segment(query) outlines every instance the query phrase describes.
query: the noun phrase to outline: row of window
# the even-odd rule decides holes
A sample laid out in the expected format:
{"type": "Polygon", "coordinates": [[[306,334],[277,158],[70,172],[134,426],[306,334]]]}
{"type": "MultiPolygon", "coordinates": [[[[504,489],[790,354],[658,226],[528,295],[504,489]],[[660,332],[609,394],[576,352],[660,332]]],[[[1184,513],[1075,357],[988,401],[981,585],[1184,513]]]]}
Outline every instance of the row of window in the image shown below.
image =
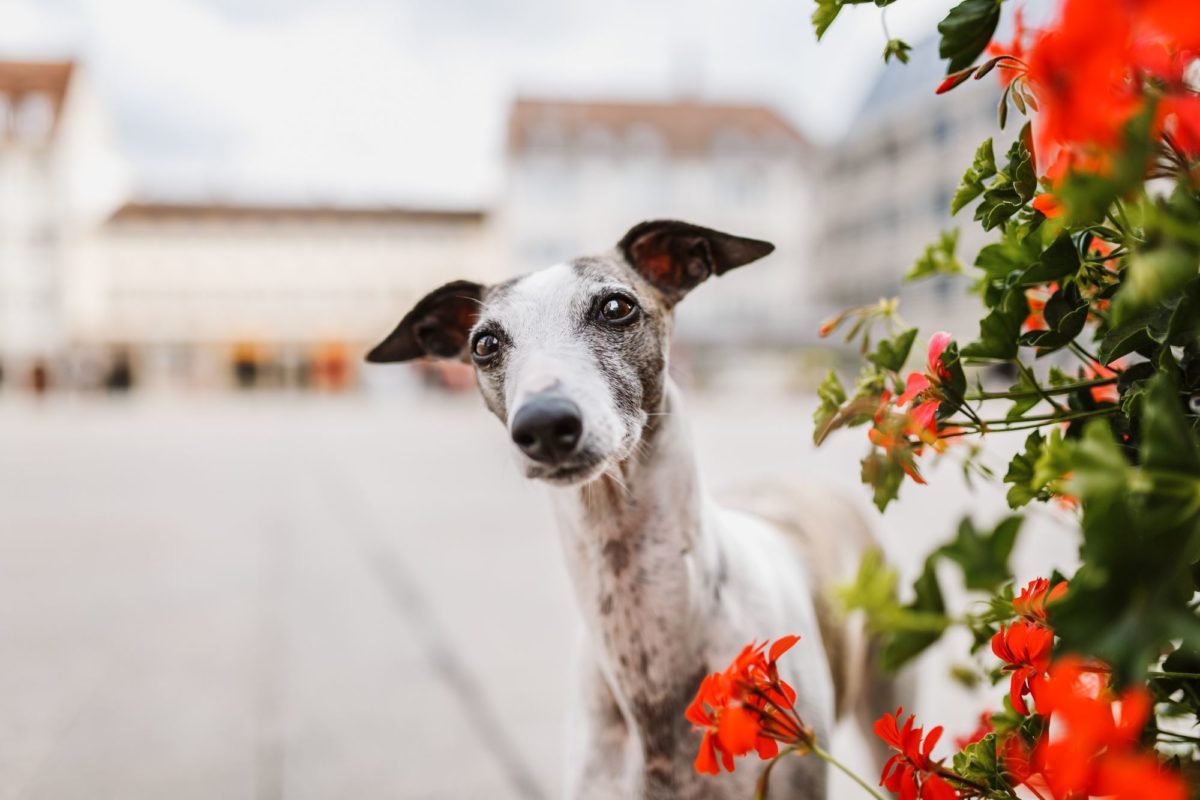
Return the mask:
{"type": "Polygon", "coordinates": [[[41,92],[34,92],[14,97],[0,92],[0,140],[14,138],[23,141],[35,143],[45,140],[53,128],[55,111],[53,102],[48,94],[41,92]]]}
{"type": "Polygon", "coordinates": [[[924,203],[915,202],[914,198],[907,198],[903,205],[891,204],[881,205],[869,213],[857,214],[835,223],[829,227],[827,235],[830,240],[837,242],[856,240],[874,233],[896,231],[904,220],[931,222],[941,225],[949,218],[949,209],[952,198],[952,190],[947,186],[938,186],[924,203]]]}
{"type": "MultiPolygon", "coordinates": [[[[578,132],[569,132],[562,126],[551,120],[531,125],[523,143],[524,148],[529,154],[575,152],[595,156],[620,157],[664,157],[672,150],[668,139],[661,131],[647,123],[635,123],[622,130],[598,125],[591,125],[578,132]]],[[[750,153],[783,153],[795,150],[795,141],[781,131],[771,131],[763,135],[756,135],[735,127],[726,127],[715,132],[708,140],[708,152],[715,156],[750,153]]]]}
{"type": "MultiPolygon", "coordinates": [[[[603,185],[582,178],[580,172],[564,162],[540,158],[532,161],[521,173],[520,188],[526,189],[533,200],[549,206],[579,200],[585,192],[592,195],[603,190],[603,185]]],[[[737,206],[751,206],[763,203],[771,196],[773,183],[770,166],[765,163],[716,165],[710,172],[714,195],[721,200],[737,206]]],[[[618,172],[608,171],[609,185],[615,184],[622,195],[634,204],[651,204],[657,207],[668,207],[677,193],[671,169],[660,166],[647,166],[618,172]]]]}

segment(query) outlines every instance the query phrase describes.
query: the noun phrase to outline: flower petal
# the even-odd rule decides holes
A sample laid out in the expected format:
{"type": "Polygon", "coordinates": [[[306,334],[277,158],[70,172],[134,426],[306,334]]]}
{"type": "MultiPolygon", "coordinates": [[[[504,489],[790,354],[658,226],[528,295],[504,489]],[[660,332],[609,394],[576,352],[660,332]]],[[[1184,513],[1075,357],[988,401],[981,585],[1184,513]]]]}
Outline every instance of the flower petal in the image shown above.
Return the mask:
{"type": "Polygon", "coordinates": [[[788,635],[778,639],[775,643],[771,645],[769,652],[769,660],[773,662],[775,661],[792,647],[800,640],[800,636],[796,635],[788,635]]]}

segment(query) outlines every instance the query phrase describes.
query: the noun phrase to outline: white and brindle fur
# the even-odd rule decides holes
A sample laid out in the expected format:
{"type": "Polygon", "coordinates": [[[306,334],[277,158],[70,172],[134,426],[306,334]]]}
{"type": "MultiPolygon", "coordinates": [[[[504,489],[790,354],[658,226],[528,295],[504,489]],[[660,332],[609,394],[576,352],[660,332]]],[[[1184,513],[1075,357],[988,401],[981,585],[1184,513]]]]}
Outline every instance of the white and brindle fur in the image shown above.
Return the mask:
{"type": "MultiPolygon", "coordinates": [[[[797,632],[803,639],[781,662],[781,670],[798,692],[796,707],[821,741],[828,741],[837,713],[863,708],[868,646],[861,630],[831,614],[826,595],[831,583],[845,578],[870,540],[856,514],[826,493],[813,490],[759,491],[746,503],[757,515],[720,507],[705,492],[694,458],[680,394],[666,372],[673,306],[700,281],[768,254],[772,245],[678,222],[660,221],[638,225],[610,252],[561,264],[491,287],[457,281],[429,294],[369,356],[371,361],[400,361],[428,355],[457,358],[475,356],[478,384],[488,408],[512,430],[519,410],[549,399],[575,407],[581,426],[570,452],[533,459],[518,446],[518,458],[527,476],[551,484],[567,562],[585,626],[567,794],[575,798],[750,798],[757,770],[749,767],[717,777],[698,775],[691,766],[700,741],[683,714],[705,673],[723,668],[745,643],[797,632]],[[616,297],[632,315],[613,322],[604,305],[616,297]]],[[[775,771],[771,797],[826,798],[824,762],[798,758],[775,771]]]]}

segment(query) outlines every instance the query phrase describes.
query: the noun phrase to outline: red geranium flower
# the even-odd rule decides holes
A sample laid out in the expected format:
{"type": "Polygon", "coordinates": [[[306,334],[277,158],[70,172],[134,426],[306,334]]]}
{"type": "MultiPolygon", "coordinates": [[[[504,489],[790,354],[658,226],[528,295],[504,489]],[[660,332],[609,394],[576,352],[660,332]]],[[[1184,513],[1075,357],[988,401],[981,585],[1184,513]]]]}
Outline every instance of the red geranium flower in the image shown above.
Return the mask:
{"type": "MultiPolygon", "coordinates": [[[[1119,399],[1119,389],[1115,383],[1091,387],[1090,393],[1096,402],[1116,403],[1119,399]]],[[[1118,373],[1112,369],[1095,361],[1083,369],[1087,379],[1106,379],[1118,377],[1118,373]]],[[[1114,367],[1120,362],[1114,362],[1114,367]]]]}
{"type": "Polygon", "coordinates": [[[1150,696],[1143,687],[1132,687],[1117,697],[1108,687],[1106,672],[1071,656],[1058,661],[1034,691],[1039,712],[1049,720],[1048,730],[1030,752],[1015,735],[1005,746],[1005,765],[1021,784],[1036,780],[1050,796],[1062,800],[1094,796],[1112,797],[1116,800],[1185,800],[1188,794],[1180,776],[1164,769],[1153,754],[1140,752],[1137,741],[1152,711],[1150,696]]]}
{"type": "Polygon", "coordinates": [[[700,773],[717,774],[722,766],[731,773],[735,768],[734,758],[754,751],[764,760],[778,755],[780,741],[793,745],[802,745],[812,741],[812,733],[794,712],[795,691],[779,677],[776,660],[799,640],[798,635],[779,638],[766,653],[767,642],[747,645],[723,672],[712,673],[703,680],[696,696],[685,712],[685,717],[704,733],[694,767],[700,773]]]}
{"type": "Polygon", "coordinates": [[[881,774],[880,785],[899,795],[900,800],[956,800],[959,796],[955,789],[942,777],[941,761],[932,761],[931,754],[943,732],[942,726],[935,727],[925,736],[923,728],[914,727],[915,715],[910,715],[901,728],[899,721],[904,709],[898,708],[894,714],[886,714],[874,723],[875,734],[890,747],[898,752],[886,762],[881,774]]]}
{"type": "Polygon", "coordinates": [[[937,332],[931,338],[928,346],[926,370],[924,374],[916,372],[909,373],[904,392],[895,400],[899,407],[911,402],[919,396],[926,396],[930,399],[942,399],[930,390],[940,386],[945,382],[950,380],[950,374],[942,361],[942,356],[952,339],[948,332],[937,332]]]}
{"type": "Polygon", "coordinates": [[[1040,212],[1048,219],[1053,219],[1061,216],[1063,212],[1063,208],[1061,203],[1055,195],[1051,193],[1042,193],[1035,196],[1031,202],[1031,206],[1036,210],[1040,212]]]}
{"type": "Polygon", "coordinates": [[[1067,581],[1062,581],[1052,587],[1046,578],[1037,578],[1025,586],[1013,601],[1013,607],[1017,614],[1032,622],[1045,625],[1047,621],[1046,605],[1059,600],[1067,593],[1068,585],[1067,581]]]}
{"type": "MultiPolygon", "coordinates": [[[[1010,43],[1006,45],[994,41],[989,44],[986,51],[991,57],[1010,56],[1019,60],[1024,58],[1026,50],[1025,46],[1026,32],[1023,16],[1023,9],[1018,8],[1014,15],[1014,35],[1010,43]]],[[[998,74],[1002,86],[1008,86],[1024,69],[1015,69],[1016,65],[1012,61],[997,65],[998,74]]]]}
{"type": "Polygon", "coordinates": [[[1026,715],[1030,713],[1023,696],[1031,692],[1036,684],[1041,681],[1049,668],[1054,635],[1052,631],[1040,625],[1018,620],[1007,627],[1002,626],[992,639],[991,645],[993,653],[1005,664],[1003,671],[1010,672],[1010,695],[1013,707],[1019,714],[1026,715]]]}

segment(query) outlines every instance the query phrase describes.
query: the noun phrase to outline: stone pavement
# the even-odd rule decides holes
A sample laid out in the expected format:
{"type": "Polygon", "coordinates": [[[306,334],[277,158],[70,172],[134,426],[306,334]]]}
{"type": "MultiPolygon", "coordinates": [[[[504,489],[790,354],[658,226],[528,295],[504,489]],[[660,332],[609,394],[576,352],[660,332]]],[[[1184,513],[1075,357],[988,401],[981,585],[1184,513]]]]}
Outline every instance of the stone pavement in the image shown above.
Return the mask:
{"type": "MultiPolygon", "coordinates": [[[[276,396],[94,400],[59,398],[36,404],[0,394],[0,800],[186,798],[557,798],[576,621],[544,492],[516,475],[503,431],[474,397],[386,395],[337,398],[276,396]]],[[[854,430],[814,455],[806,399],[707,396],[692,399],[693,422],[705,471],[716,486],[787,472],[831,479],[867,502],[856,476],[866,437],[854,430]]],[[[1004,510],[999,492],[968,496],[954,465],[934,469],[929,488],[914,487],[879,527],[890,553],[909,576],[926,546],[950,535],[963,508],[990,522],[1004,510]]],[[[983,699],[946,684],[937,653],[923,664],[917,709],[960,733],[971,729],[983,699]]],[[[1072,559],[1071,539],[1049,515],[1026,531],[1017,560],[1023,576],[1072,559]]]]}

